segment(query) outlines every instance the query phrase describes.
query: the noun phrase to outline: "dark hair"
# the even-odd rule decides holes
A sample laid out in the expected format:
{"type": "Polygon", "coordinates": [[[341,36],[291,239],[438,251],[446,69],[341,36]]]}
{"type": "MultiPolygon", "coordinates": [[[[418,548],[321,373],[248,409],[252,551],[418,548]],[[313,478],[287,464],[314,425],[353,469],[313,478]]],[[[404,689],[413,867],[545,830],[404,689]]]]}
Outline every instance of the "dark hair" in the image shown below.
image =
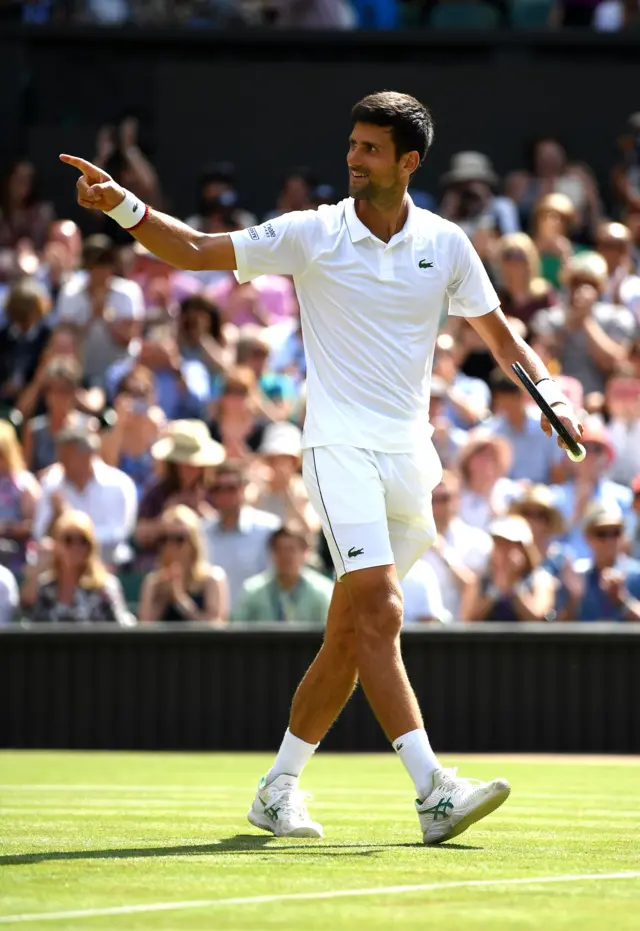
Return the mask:
{"type": "Polygon", "coordinates": [[[509,376],[499,368],[495,368],[490,374],[489,379],[489,385],[492,393],[499,393],[520,394],[521,390],[517,384],[511,380],[509,376]]]}
{"type": "Polygon", "coordinates": [[[433,119],[428,109],[413,96],[392,91],[383,91],[366,96],[353,107],[351,113],[352,123],[362,122],[382,127],[391,127],[391,133],[398,157],[410,151],[418,151],[422,163],[433,141],[434,131],[433,119]]]}
{"type": "Polygon", "coordinates": [[[96,234],[86,238],[83,244],[82,253],[82,261],[85,268],[91,268],[96,266],[117,265],[117,253],[113,242],[108,236],[101,234],[96,234]]]}
{"type": "Polygon", "coordinates": [[[568,163],[569,157],[567,146],[563,139],[552,133],[534,136],[527,141],[524,148],[525,167],[529,173],[533,174],[535,170],[536,155],[538,147],[545,142],[552,142],[559,146],[564,152],[568,163]]]}
{"type": "Polygon", "coordinates": [[[244,485],[246,482],[246,474],[244,465],[238,461],[228,460],[220,464],[215,469],[216,478],[222,475],[229,475],[238,478],[244,485]]]}
{"type": "Polygon", "coordinates": [[[310,190],[316,186],[317,180],[314,174],[310,168],[306,166],[297,166],[287,171],[285,175],[282,177],[281,188],[284,188],[289,180],[293,178],[301,178],[310,190]]]}
{"type": "Polygon", "coordinates": [[[301,531],[290,525],[284,525],[273,532],[268,539],[268,549],[273,550],[279,540],[283,538],[288,539],[293,539],[300,543],[303,548],[307,549],[309,545],[306,535],[301,531]]]}
{"type": "Polygon", "coordinates": [[[0,207],[5,213],[9,214],[9,191],[11,180],[17,168],[22,165],[29,165],[32,170],[32,184],[23,205],[24,208],[29,208],[41,200],[38,189],[38,181],[35,169],[31,161],[27,158],[17,158],[12,161],[4,174],[0,183],[0,207]]]}
{"type": "Polygon", "coordinates": [[[225,162],[223,161],[205,166],[201,174],[199,181],[200,190],[209,184],[214,183],[221,183],[226,184],[232,187],[236,184],[236,170],[235,165],[231,162],[225,162]]]}
{"type": "Polygon", "coordinates": [[[220,311],[216,304],[211,300],[200,294],[188,295],[180,302],[180,315],[184,314],[191,310],[202,311],[206,312],[209,317],[209,333],[219,344],[224,345],[224,338],[222,330],[222,323],[220,311]]]}
{"type": "Polygon", "coordinates": [[[51,300],[45,287],[33,279],[27,277],[23,277],[14,282],[8,294],[5,306],[5,313],[8,320],[15,323],[26,320],[34,321],[43,319],[51,309],[51,300]]]}

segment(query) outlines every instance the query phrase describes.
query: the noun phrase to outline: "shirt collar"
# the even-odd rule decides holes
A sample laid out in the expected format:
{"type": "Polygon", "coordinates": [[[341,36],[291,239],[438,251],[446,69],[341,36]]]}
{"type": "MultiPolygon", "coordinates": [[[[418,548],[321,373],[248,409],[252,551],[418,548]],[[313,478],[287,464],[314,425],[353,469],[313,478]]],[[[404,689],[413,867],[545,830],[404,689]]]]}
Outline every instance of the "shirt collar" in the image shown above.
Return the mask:
{"type": "MultiPolygon", "coordinates": [[[[345,220],[351,239],[354,244],[366,238],[377,239],[371,231],[358,217],[355,208],[355,200],[352,198],[347,198],[345,208],[345,220]]],[[[408,204],[408,214],[404,226],[396,235],[402,235],[404,239],[415,236],[417,232],[418,220],[418,211],[408,193],[406,196],[408,204]]]]}

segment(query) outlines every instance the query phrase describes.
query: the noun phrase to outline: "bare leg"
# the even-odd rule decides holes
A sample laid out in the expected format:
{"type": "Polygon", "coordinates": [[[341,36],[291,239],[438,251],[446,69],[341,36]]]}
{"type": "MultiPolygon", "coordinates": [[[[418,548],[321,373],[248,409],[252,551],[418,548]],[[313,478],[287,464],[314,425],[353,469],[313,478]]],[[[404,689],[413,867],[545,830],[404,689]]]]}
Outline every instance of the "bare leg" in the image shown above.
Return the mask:
{"type": "Polygon", "coordinates": [[[411,731],[425,727],[417,700],[408,678],[401,654],[399,637],[402,624],[402,595],[394,565],[356,570],[348,574],[343,581],[350,598],[356,626],[356,662],[361,683],[371,708],[390,741],[411,731]]]}
{"type": "Polygon", "coordinates": [[[320,742],[336,719],[353,692],[357,681],[356,646],[354,616],[349,596],[342,581],[335,585],[327,620],[324,643],[297,689],[292,704],[289,729],[295,736],[312,745],[320,742]]]}

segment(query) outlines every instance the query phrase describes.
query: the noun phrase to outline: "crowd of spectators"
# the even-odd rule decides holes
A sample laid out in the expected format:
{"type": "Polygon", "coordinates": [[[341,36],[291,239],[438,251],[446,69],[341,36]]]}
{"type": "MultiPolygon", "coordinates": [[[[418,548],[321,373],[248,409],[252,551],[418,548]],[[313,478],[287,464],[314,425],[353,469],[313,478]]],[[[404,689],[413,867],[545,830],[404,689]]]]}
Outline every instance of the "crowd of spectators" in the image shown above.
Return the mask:
{"type": "Polygon", "coordinates": [[[308,0],[304,3],[299,0],[0,0],[0,19],[35,25],[58,24],[83,24],[115,27],[124,25],[199,28],[230,28],[248,26],[306,29],[369,29],[388,30],[421,27],[432,29],[492,29],[503,26],[518,28],[591,28],[605,33],[640,28],[640,0],[308,0]]]}
{"type": "MultiPolygon", "coordinates": [[[[165,265],[101,215],[86,214],[86,230],[53,211],[29,161],[19,160],[3,176],[0,191],[0,621],[141,623],[190,621],[218,625],[267,621],[324,623],[331,595],[332,567],[317,515],[310,506],[300,472],[305,400],[305,360],[295,288],[289,278],[269,274],[241,286],[230,272],[184,272],[165,265]]],[[[438,539],[403,582],[406,625],[429,621],[640,620],[640,113],[629,118],[608,187],[598,182],[586,164],[571,160],[557,139],[539,138],[531,148],[527,166],[500,179],[482,152],[456,153],[437,193],[412,190],[415,199],[459,224],[471,238],[498,290],[505,313],[545,360],[585,420],[586,461],[575,465],[539,429],[539,415],[516,385],[501,372],[465,320],[442,313],[431,388],[433,438],[445,471],[432,499],[438,539]]],[[[120,128],[100,131],[96,159],[152,204],[162,204],[162,181],[137,145],[137,126],[127,120],[120,128]]],[[[204,171],[197,212],[187,222],[206,231],[230,231],[260,220],[242,202],[232,164],[220,163],[204,171]]],[[[291,170],[266,217],[339,199],[329,187],[315,185],[307,168],[291,170]]]]}

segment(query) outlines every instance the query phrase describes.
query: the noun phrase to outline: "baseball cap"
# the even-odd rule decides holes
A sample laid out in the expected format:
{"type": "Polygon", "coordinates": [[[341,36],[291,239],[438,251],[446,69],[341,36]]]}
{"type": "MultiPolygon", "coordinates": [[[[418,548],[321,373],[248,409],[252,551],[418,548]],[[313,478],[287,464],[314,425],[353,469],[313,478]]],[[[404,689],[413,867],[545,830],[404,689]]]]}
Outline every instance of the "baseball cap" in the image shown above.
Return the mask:
{"type": "Polygon", "coordinates": [[[100,447],[100,439],[99,435],[95,429],[85,423],[82,425],[71,425],[61,430],[57,437],[57,443],[60,445],[75,445],[79,448],[96,453],[100,447]]]}

